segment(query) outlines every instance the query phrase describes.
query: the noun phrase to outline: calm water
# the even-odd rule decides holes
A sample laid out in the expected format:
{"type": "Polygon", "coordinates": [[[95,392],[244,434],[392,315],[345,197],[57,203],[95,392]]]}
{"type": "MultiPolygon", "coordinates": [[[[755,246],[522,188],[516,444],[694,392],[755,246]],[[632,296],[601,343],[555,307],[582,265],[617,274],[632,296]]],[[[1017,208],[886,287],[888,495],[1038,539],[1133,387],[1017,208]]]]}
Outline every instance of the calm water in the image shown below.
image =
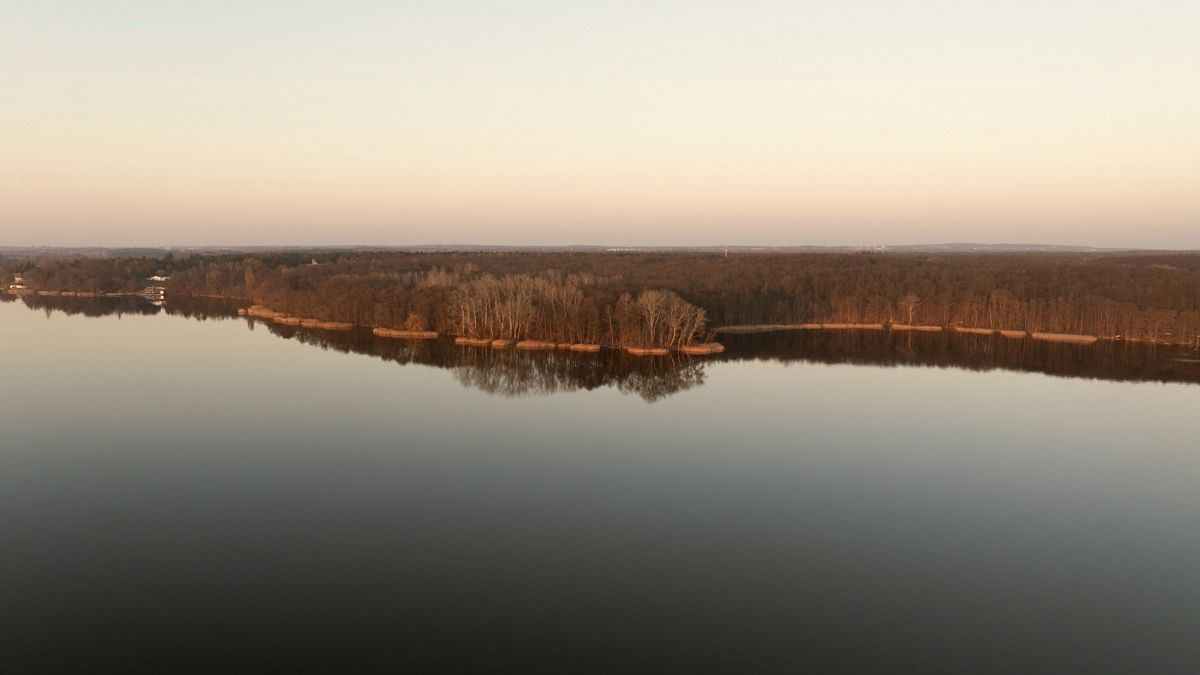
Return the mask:
{"type": "Polygon", "coordinates": [[[351,668],[645,670],[875,670],[1200,672],[1200,363],[1177,349],[1035,344],[978,337],[802,334],[731,338],[721,359],[638,360],[616,355],[523,354],[288,329],[227,317],[228,306],[175,306],[169,313],[141,303],[31,299],[0,303],[0,664],[3,670],[351,668]]]}

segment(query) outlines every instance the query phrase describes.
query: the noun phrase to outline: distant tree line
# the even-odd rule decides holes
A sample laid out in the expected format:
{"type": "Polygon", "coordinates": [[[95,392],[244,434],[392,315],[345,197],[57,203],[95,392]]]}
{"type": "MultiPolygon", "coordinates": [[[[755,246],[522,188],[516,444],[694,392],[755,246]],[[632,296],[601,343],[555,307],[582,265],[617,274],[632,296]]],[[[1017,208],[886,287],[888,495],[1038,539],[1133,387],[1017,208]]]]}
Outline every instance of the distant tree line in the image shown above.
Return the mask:
{"type": "Polygon", "coordinates": [[[1200,338],[1200,253],[1083,254],[1079,253],[941,253],[746,253],[730,256],[688,252],[514,252],[492,253],[321,252],[288,251],[250,255],[198,255],[169,257],[81,257],[46,259],[28,265],[25,276],[31,287],[48,290],[110,292],[136,289],[151,273],[169,273],[168,294],[241,298],[299,316],[399,328],[424,329],[473,336],[672,346],[703,338],[704,331],[716,326],[815,322],[956,325],[1193,343],[1200,338]]]}
{"type": "Polygon", "coordinates": [[[26,285],[38,289],[98,294],[107,293],[133,293],[145,287],[147,278],[158,273],[164,265],[170,265],[170,259],[139,257],[87,256],[46,260],[36,264],[27,261],[14,264],[11,272],[22,274],[26,285]]]}

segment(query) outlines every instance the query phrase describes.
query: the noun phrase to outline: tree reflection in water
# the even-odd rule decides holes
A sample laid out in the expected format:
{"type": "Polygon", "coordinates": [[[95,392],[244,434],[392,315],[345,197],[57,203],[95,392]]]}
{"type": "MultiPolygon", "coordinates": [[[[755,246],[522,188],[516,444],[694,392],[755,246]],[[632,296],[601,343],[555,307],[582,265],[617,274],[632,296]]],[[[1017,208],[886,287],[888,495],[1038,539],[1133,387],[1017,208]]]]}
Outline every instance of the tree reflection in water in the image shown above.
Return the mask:
{"type": "Polygon", "coordinates": [[[835,364],[851,364],[891,367],[904,365],[964,369],[982,371],[998,369],[1041,373],[1055,376],[1128,381],[1148,381],[1200,383],[1200,364],[1193,362],[1200,357],[1200,351],[1177,345],[1162,345],[1136,342],[1100,341],[1090,344],[1054,342],[985,335],[960,334],[950,331],[935,333],[896,332],[883,330],[819,330],[730,335],[722,337],[727,349],[724,360],[801,361],[835,364]]]}
{"type": "Polygon", "coordinates": [[[635,357],[614,349],[588,354],[562,350],[528,351],[461,346],[448,339],[414,340],[379,338],[362,328],[346,331],[309,330],[236,315],[237,308],[246,304],[216,299],[171,299],[161,308],[139,298],[84,298],[26,295],[20,298],[29,309],[87,316],[134,314],[152,315],[162,313],[202,320],[245,320],[251,330],[263,326],[272,334],[326,349],[364,354],[402,364],[419,364],[448,369],[462,385],[498,395],[516,397],[612,387],[653,402],[704,384],[706,365],[750,360],[881,366],[916,366],[986,370],[1000,369],[1043,373],[1056,376],[1114,380],[1200,383],[1200,351],[1183,347],[1137,343],[1102,341],[1089,345],[974,335],[880,331],[790,331],[722,336],[728,350],[724,354],[694,357],[676,353],[666,357],[635,357]]]}
{"type": "Polygon", "coordinates": [[[509,397],[536,395],[614,387],[625,393],[633,393],[651,402],[702,384],[704,380],[704,362],[681,355],[659,358],[634,357],[616,350],[606,350],[596,353],[583,353],[560,350],[529,351],[455,345],[451,339],[417,340],[378,338],[368,330],[332,331],[310,330],[255,320],[264,325],[271,333],[328,349],[365,354],[404,364],[412,363],[449,369],[463,386],[509,397]]]}

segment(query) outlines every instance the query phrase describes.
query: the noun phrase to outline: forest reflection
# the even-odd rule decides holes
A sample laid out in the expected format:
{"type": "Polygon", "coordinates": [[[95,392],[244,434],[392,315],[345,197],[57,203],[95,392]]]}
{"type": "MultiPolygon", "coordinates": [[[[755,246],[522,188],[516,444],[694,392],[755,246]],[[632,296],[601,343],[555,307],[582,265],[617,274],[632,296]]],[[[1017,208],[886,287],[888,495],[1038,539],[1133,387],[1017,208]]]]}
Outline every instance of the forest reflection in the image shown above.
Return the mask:
{"type": "Polygon", "coordinates": [[[633,393],[650,402],[701,385],[704,380],[704,363],[680,354],[659,358],[635,357],[613,349],[587,354],[562,350],[532,351],[455,345],[451,339],[419,340],[377,338],[369,330],[325,331],[286,326],[263,320],[248,319],[276,335],[327,349],[364,354],[403,364],[417,364],[449,369],[463,386],[509,397],[546,394],[613,387],[624,393],[633,393]]]}
{"type": "Polygon", "coordinates": [[[891,367],[916,366],[987,370],[1000,369],[1041,373],[1056,376],[1113,380],[1200,383],[1200,351],[1177,346],[1105,341],[1089,344],[1056,343],[994,336],[880,331],[788,331],[754,334],[730,334],[720,337],[728,349],[724,354],[695,357],[679,354],[662,357],[636,357],[614,349],[589,354],[565,351],[527,351],[460,346],[448,339],[414,340],[378,338],[367,329],[344,331],[310,330],[236,315],[239,303],[215,299],[172,299],[160,306],[138,298],[83,298],[25,295],[19,299],[32,310],[94,317],[127,314],[150,315],[161,313],[200,320],[245,321],[251,330],[266,330],[274,335],[329,350],[367,355],[401,364],[417,364],[448,369],[462,386],[508,397],[538,395],[612,387],[651,402],[703,385],[708,364],[744,361],[797,362],[891,367]]]}
{"type": "Polygon", "coordinates": [[[954,368],[983,371],[999,369],[1040,373],[1054,376],[1122,381],[1144,381],[1200,383],[1200,350],[1180,346],[1136,342],[1100,341],[1090,344],[1040,341],[1026,338],[951,333],[923,333],[868,330],[819,331],[789,331],[722,336],[727,348],[724,360],[802,361],[836,364],[850,364],[876,366],[916,366],[954,368]]]}

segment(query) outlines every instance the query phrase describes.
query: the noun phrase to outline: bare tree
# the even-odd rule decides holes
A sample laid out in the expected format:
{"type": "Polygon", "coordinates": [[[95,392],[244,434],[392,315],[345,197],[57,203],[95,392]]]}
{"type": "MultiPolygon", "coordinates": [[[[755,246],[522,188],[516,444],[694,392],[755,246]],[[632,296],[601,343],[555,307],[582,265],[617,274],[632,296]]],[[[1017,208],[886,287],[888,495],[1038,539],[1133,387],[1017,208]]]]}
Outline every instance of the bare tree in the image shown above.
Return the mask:
{"type": "Polygon", "coordinates": [[[920,298],[915,293],[911,291],[899,299],[901,308],[904,312],[907,318],[906,323],[911,325],[914,321],[915,312],[920,304],[920,298]]]}

